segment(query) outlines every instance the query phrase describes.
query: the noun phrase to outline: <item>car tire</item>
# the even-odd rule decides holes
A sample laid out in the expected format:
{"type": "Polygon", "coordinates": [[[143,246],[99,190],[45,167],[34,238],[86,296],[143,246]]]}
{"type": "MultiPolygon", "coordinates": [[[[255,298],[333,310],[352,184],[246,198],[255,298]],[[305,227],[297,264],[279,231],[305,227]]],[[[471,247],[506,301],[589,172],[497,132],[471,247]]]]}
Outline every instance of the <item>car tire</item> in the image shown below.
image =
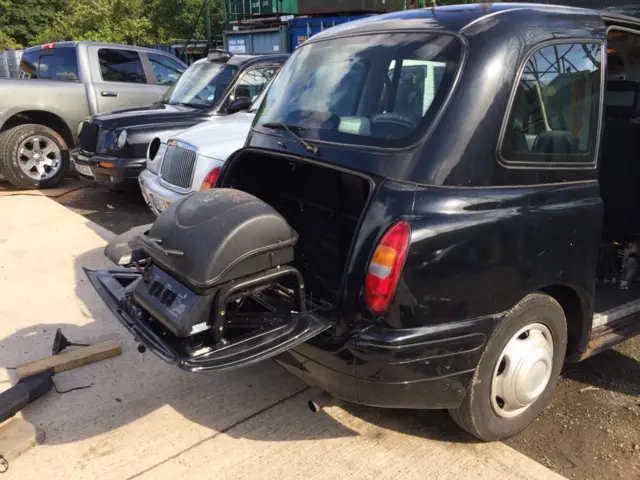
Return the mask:
{"type": "Polygon", "coordinates": [[[0,169],[8,182],[19,188],[28,189],[47,189],[57,186],[69,170],[70,163],[68,146],[63,138],[51,128],[37,124],[25,124],[13,128],[0,135],[0,169]],[[37,165],[28,172],[28,163],[31,158],[24,155],[32,155],[37,158],[37,165]]]}
{"type": "Polygon", "coordinates": [[[0,175],[4,176],[2,164],[2,159],[6,155],[5,152],[7,144],[9,137],[13,130],[9,129],[0,133],[0,175]]]}
{"type": "Polygon", "coordinates": [[[567,328],[565,314],[559,303],[548,295],[537,293],[528,295],[512,308],[504,317],[489,340],[476,370],[470,386],[460,407],[449,410],[452,419],[462,428],[482,441],[497,441],[511,437],[525,429],[548,404],[556,387],[565,358],[567,343],[567,328]]]}

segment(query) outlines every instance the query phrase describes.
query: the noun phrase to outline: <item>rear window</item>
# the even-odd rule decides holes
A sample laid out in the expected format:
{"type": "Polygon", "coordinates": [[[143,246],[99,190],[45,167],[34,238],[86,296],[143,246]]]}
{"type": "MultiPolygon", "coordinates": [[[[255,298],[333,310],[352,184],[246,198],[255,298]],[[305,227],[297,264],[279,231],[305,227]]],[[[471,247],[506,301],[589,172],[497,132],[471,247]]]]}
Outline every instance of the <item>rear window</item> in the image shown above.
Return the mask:
{"type": "Polygon", "coordinates": [[[292,126],[303,127],[297,130],[306,138],[341,143],[371,145],[390,148],[405,146],[416,141],[433,120],[452,88],[460,64],[462,45],[454,35],[398,32],[316,42],[300,47],[292,56],[271,88],[260,111],[256,124],[284,123],[292,126]]]}
{"type": "Polygon", "coordinates": [[[131,83],[146,83],[146,77],[140,56],[137,51],[117,49],[100,49],[98,53],[101,71],[101,75],[104,81],[131,83]]]}
{"type": "Polygon", "coordinates": [[[44,49],[27,52],[22,56],[20,67],[20,78],[55,80],[64,81],[79,81],[78,70],[77,57],[75,48],[58,48],[56,49],[44,49]]]}

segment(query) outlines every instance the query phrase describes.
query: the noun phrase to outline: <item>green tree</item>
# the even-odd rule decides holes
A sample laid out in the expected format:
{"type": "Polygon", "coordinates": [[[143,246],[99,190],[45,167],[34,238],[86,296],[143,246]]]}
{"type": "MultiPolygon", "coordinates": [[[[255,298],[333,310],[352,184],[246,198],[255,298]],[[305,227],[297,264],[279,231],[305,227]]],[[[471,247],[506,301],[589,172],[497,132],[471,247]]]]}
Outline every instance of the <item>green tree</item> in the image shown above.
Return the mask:
{"type": "MultiPolygon", "coordinates": [[[[179,38],[187,39],[195,26],[193,38],[203,39],[205,35],[204,18],[200,13],[203,5],[203,0],[65,0],[65,5],[57,11],[52,20],[35,38],[35,43],[45,43],[61,40],[88,40],[141,45],[167,42],[179,38]]],[[[213,32],[219,31],[224,21],[223,0],[209,0],[213,32]]],[[[10,2],[13,0],[0,0],[0,2],[10,2]]]]}
{"type": "Polygon", "coordinates": [[[62,40],[88,40],[105,42],[143,45],[153,43],[151,22],[147,14],[149,5],[146,0],[68,0],[66,7],[57,12],[51,25],[36,36],[36,43],[44,43],[62,40]]]}
{"type": "MultiPolygon", "coordinates": [[[[150,17],[153,27],[153,36],[160,42],[168,42],[177,38],[187,39],[192,31],[196,27],[193,34],[193,39],[205,39],[205,25],[204,12],[200,15],[203,5],[203,0],[150,0],[150,17]]],[[[220,32],[224,21],[224,13],[223,0],[209,0],[212,30],[213,33],[220,32]]]]}
{"type": "Polygon", "coordinates": [[[16,42],[13,38],[9,37],[6,33],[1,30],[0,31],[0,50],[5,49],[12,49],[19,48],[22,46],[16,42]]]}
{"type": "Polygon", "coordinates": [[[13,39],[19,44],[26,46],[33,44],[38,32],[47,27],[53,22],[56,14],[70,0],[0,0],[0,32],[3,36],[3,38],[8,37],[13,39]]]}

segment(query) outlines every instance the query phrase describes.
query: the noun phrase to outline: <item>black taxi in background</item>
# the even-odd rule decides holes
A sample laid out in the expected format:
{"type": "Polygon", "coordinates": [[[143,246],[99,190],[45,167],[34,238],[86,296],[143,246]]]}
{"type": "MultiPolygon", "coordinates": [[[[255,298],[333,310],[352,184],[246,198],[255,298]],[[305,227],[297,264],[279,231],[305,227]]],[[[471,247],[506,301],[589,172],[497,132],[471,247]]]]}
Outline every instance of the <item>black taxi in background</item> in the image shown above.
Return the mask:
{"type": "Polygon", "coordinates": [[[180,131],[220,115],[225,115],[247,109],[264,88],[286,60],[287,55],[233,55],[225,51],[213,50],[207,57],[192,64],[171,89],[166,93],[161,101],[145,107],[120,110],[91,117],[78,125],[78,148],[72,151],[72,161],[76,171],[83,177],[113,190],[118,190],[128,187],[137,188],[139,175],[145,168],[147,150],[151,139],[180,131]]]}

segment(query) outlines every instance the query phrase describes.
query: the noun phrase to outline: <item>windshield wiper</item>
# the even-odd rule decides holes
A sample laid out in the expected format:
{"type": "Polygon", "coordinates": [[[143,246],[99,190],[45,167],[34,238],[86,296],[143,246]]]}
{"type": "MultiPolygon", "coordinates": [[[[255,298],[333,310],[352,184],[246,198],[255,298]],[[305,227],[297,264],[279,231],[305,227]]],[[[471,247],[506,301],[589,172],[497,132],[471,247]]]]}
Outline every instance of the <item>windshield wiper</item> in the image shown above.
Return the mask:
{"type": "Polygon", "coordinates": [[[306,131],[308,129],[305,127],[294,125],[290,125],[283,123],[274,122],[272,123],[265,123],[261,125],[266,128],[275,129],[280,129],[286,131],[296,138],[301,146],[307,151],[314,154],[318,154],[319,150],[317,146],[312,145],[305,141],[303,137],[294,132],[294,130],[302,131],[306,131]]]}

